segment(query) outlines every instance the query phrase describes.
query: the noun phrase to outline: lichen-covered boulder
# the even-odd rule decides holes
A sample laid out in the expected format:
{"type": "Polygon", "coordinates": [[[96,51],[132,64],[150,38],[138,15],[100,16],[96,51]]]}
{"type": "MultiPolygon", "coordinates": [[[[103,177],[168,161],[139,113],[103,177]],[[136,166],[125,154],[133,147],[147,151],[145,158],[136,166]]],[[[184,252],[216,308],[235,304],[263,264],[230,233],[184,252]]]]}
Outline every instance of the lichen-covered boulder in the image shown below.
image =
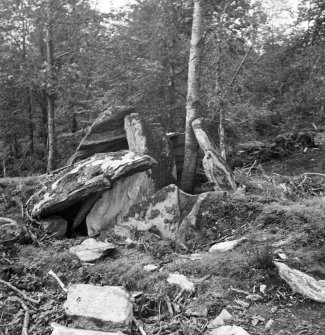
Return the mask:
{"type": "Polygon", "coordinates": [[[188,194],[183,192],[175,185],[169,185],[159,191],[145,201],[132,206],[128,214],[124,217],[123,222],[115,226],[114,230],[116,234],[128,237],[130,236],[130,230],[134,229],[142,231],[153,229],[157,230],[164,238],[176,239],[177,232],[181,221],[191,210],[196,201],[198,196],[188,194]]]}
{"type": "Polygon", "coordinates": [[[69,163],[71,164],[79,160],[87,158],[96,153],[102,153],[113,152],[128,149],[128,145],[124,128],[124,117],[129,114],[135,111],[133,107],[123,106],[116,107],[112,107],[103,112],[94,122],[81,142],[74,155],[70,158],[69,163]]]}
{"type": "Polygon", "coordinates": [[[137,154],[131,151],[126,150],[122,151],[104,154],[105,153],[96,154],[71,166],[67,167],[57,174],[52,182],[31,197],[27,204],[32,217],[44,217],[58,213],[74,205],[86,200],[89,196],[95,193],[99,193],[111,188],[114,182],[120,178],[140,172],[149,169],[156,164],[155,160],[149,156],[137,154]]]}

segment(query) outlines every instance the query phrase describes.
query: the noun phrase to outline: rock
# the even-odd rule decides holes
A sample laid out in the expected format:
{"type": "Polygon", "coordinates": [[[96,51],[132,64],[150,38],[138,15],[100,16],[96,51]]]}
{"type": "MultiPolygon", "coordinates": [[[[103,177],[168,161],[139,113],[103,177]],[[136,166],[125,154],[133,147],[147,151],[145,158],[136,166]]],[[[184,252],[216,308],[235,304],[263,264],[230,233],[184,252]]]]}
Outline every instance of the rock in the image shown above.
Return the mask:
{"type": "Polygon", "coordinates": [[[140,155],[130,151],[123,151],[105,154],[101,153],[79,162],[71,166],[65,168],[56,175],[52,183],[35,194],[28,203],[28,207],[32,217],[44,217],[58,213],[69,208],[68,214],[72,215],[71,207],[79,204],[89,197],[90,195],[110,189],[115,181],[125,176],[134,174],[148,169],[156,163],[151,157],[144,155],[140,155]]]}
{"type": "Polygon", "coordinates": [[[237,246],[242,242],[246,240],[246,238],[240,238],[242,239],[232,240],[234,241],[229,241],[218,243],[212,246],[209,250],[210,253],[219,252],[225,252],[233,249],[237,246]]]}
{"type": "Polygon", "coordinates": [[[152,264],[147,264],[149,265],[146,265],[143,267],[144,271],[151,272],[155,271],[156,270],[160,268],[156,265],[152,264]]]}
{"type": "Polygon", "coordinates": [[[42,225],[45,231],[49,232],[54,234],[55,237],[63,237],[67,233],[68,225],[68,221],[59,216],[50,216],[52,217],[48,217],[40,222],[42,225]]]}
{"type": "Polygon", "coordinates": [[[81,142],[74,155],[69,159],[69,164],[72,164],[79,160],[85,159],[97,153],[108,153],[128,149],[128,145],[124,128],[124,117],[129,114],[134,112],[135,108],[122,106],[120,107],[111,107],[100,115],[94,122],[81,142]]]}
{"type": "Polygon", "coordinates": [[[219,315],[216,318],[209,322],[209,323],[207,326],[208,329],[214,329],[219,327],[225,325],[225,322],[230,320],[234,317],[225,309],[223,309],[219,315]]]}
{"type": "Polygon", "coordinates": [[[245,331],[242,327],[236,326],[230,326],[226,325],[228,326],[222,326],[218,328],[211,331],[210,334],[211,335],[249,335],[249,333],[245,331]]]}
{"type": "Polygon", "coordinates": [[[0,242],[7,242],[17,240],[21,238],[24,234],[24,232],[22,228],[16,221],[9,218],[1,217],[0,218],[0,242]]]}
{"type": "Polygon", "coordinates": [[[271,328],[274,322],[274,321],[275,320],[271,319],[266,323],[265,328],[264,330],[267,331],[269,331],[271,328]]]}
{"type": "Polygon", "coordinates": [[[124,288],[116,286],[97,286],[85,284],[76,284],[69,287],[67,296],[67,300],[64,304],[64,308],[67,314],[75,318],[78,327],[91,330],[111,331],[116,330],[125,331],[129,331],[131,325],[133,313],[131,300],[129,295],[124,288]]]}
{"type": "Polygon", "coordinates": [[[259,289],[262,294],[265,294],[265,291],[267,287],[267,286],[263,284],[259,286],[261,287],[259,289]]]}
{"type": "Polygon", "coordinates": [[[286,265],[282,263],[278,262],[274,262],[279,271],[280,277],[287,282],[295,293],[299,293],[306,297],[318,302],[325,303],[325,281],[319,279],[319,281],[312,277],[298,270],[293,269],[286,265]]]}
{"type": "Polygon", "coordinates": [[[251,305],[250,304],[244,301],[237,299],[236,298],[235,302],[242,307],[247,308],[251,305]]]}
{"type": "Polygon", "coordinates": [[[96,241],[94,238],[89,238],[85,240],[78,246],[71,247],[69,251],[73,254],[77,256],[81,261],[86,262],[92,262],[97,260],[111,252],[116,249],[116,246],[112,243],[96,241]]]}
{"type": "Polygon", "coordinates": [[[122,223],[117,225],[114,230],[116,234],[121,235],[126,237],[130,237],[130,229],[136,229],[142,231],[153,229],[157,230],[164,238],[176,239],[180,220],[190,212],[198,197],[183,192],[175,185],[169,185],[161,190],[145,201],[133,206],[125,217],[122,223]]]}
{"type": "Polygon", "coordinates": [[[263,300],[263,297],[261,295],[257,294],[249,294],[251,295],[247,295],[246,298],[247,300],[254,301],[263,300]]]}
{"type": "Polygon", "coordinates": [[[209,194],[210,193],[203,193],[198,196],[198,198],[189,214],[185,217],[180,226],[179,230],[179,234],[178,238],[180,242],[185,243],[186,243],[187,239],[191,237],[190,233],[193,229],[197,228],[199,219],[200,218],[199,213],[201,206],[202,202],[206,199],[209,194]]]}
{"type": "Polygon", "coordinates": [[[106,191],[103,194],[97,201],[89,213],[86,218],[86,223],[89,236],[93,236],[105,229],[112,228],[117,224],[121,223],[123,218],[130,210],[132,206],[146,199],[154,193],[154,185],[152,180],[148,174],[148,172],[140,172],[130,176],[124,177],[116,181],[113,188],[106,191]]]}
{"type": "Polygon", "coordinates": [[[193,292],[195,289],[194,283],[188,280],[184,275],[178,274],[169,274],[169,276],[167,279],[168,283],[170,284],[174,284],[179,286],[183,289],[187,291],[193,292]]]}
{"type": "Polygon", "coordinates": [[[85,330],[81,329],[69,328],[59,325],[55,323],[51,323],[51,326],[53,329],[52,335],[123,335],[123,333],[119,331],[115,332],[105,332],[99,331],[85,330]]]}
{"type": "Polygon", "coordinates": [[[206,307],[197,307],[195,308],[190,308],[185,311],[185,315],[189,317],[191,316],[200,317],[207,317],[208,313],[208,308],[206,307]]]}
{"type": "Polygon", "coordinates": [[[125,117],[125,128],[129,149],[137,153],[150,155],[152,157],[157,161],[158,165],[152,168],[152,178],[155,184],[155,190],[158,190],[177,181],[177,176],[173,176],[173,171],[176,170],[175,159],[172,151],[172,147],[170,142],[162,127],[159,123],[148,123],[136,113],[133,113],[125,117]]]}

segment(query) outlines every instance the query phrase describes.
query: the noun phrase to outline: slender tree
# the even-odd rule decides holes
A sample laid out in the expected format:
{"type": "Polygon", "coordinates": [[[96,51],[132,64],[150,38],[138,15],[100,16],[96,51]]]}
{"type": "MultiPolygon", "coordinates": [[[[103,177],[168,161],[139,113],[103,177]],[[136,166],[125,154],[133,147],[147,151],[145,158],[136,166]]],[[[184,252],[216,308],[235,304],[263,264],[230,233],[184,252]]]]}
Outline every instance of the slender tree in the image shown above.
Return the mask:
{"type": "Polygon", "coordinates": [[[196,162],[198,145],[192,126],[192,121],[199,117],[201,105],[200,98],[200,72],[202,48],[202,38],[204,27],[204,22],[202,0],[194,0],[193,18],[191,39],[190,52],[188,67],[188,86],[186,106],[186,118],[184,162],[181,183],[181,189],[188,192],[192,191],[196,168],[196,162]]]}

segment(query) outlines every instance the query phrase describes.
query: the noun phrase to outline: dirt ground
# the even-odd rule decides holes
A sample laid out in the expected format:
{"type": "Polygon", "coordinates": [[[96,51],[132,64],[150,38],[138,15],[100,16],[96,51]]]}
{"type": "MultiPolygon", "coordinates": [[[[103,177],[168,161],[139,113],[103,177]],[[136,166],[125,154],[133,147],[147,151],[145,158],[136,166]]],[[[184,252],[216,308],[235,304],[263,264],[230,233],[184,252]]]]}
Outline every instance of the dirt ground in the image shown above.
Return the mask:
{"type": "MultiPolygon", "coordinates": [[[[315,302],[293,293],[290,287],[280,277],[273,263],[279,250],[287,256],[286,264],[320,279],[325,279],[325,203],[323,197],[316,197],[294,201],[263,196],[245,196],[234,197],[210,197],[200,212],[200,226],[188,242],[189,250],[185,251],[172,241],[164,240],[152,233],[136,234],[132,246],[106,231],[98,239],[114,242],[118,249],[112,254],[90,265],[83,263],[75,256],[69,253],[69,247],[79,244],[86,238],[76,236],[59,240],[55,240],[43,232],[33,222],[26,225],[35,238],[24,243],[0,244],[0,278],[21,290],[34,299],[39,300],[38,305],[25,301],[30,314],[29,335],[47,335],[51,333],[51,321],[73,327],[74,321],[66,316],[62,306],[66,296],[55,280],[47,274],[49,270],[54,271],[66,285],[77,283],[89,283],[97,285],[124,285],[134,297],[134,314],[136,319],[142,322],[147,334],[173,334],[184,335],[209,334],[207,324],[225,308],[234,316],[230,323],[241,326],[252,335],[268,334],[283,335],[325,334],[325,304],[315,302]],[[180,292],[180,288],[167,282],[168,274],[177,272],[185,275],[196,284],[195,293],[184,292],[173,305],[173,316],[169,311],[167,301],[173,302],[180,292]],[[208,249],[213,243],[246,236],[247,240],[234,250],[224,253],[209,254],[208,249]],[[260,294],[263,299],[256,301],[248,301],[239,290],[260,294]],[[144,272],[143,265],[154,264],[160,268],[154,272],[144,272]],[[275,321],[267,332],[265,326],[271,320],[275,321]],[[260,292],[261,285],[267,285],[264,294],[260,292]]],[[[15,291],[0,283],[0,335],[20,335],[24,318],[24,311],[15,291]]],[[[301,155],[306,156],[306,162],[319,158],[320,151],[312,150],[273,166],[273,171],[284,172],[289,167],[293,175],[301,168],[301,155]]],[[[8,209],[3,203],[0,216],[20,217],[19,200],[8,209]]],[[[322,173],[322,163],[318,159],[316,172],[322,173]]],[[[134,325],[133,334],[140,334],[134,325]]],[[[19,218],[21,223],[27,222],[19,218]]]]}

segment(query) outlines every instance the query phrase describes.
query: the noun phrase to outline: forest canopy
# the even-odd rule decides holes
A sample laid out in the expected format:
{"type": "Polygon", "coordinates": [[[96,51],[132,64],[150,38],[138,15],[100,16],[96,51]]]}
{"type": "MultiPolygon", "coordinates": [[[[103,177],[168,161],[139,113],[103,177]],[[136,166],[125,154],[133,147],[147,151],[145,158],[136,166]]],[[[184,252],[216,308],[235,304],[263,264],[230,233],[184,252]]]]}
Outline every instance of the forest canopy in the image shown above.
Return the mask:
{"type": "MultiPolygon", "coordinates": [[[[181,0],[137,0],[127,7],[103,13],[94,8],[90,0],[2,0],[0,4],[0,134],[1,176],[20,176],[46,172],[65,165],[87,128],[98,115],[112,105],[134,105],[148,118],[163,122],[166,132],[184,131],[188,73],[188,65],[194,2],[181,0]]],[[[223,123],[227,153],[241,141],[256,140],[294,129],[302,119],[312,123],[317,127],[324,122],[325,98],[325,3],[321,0],[300,0],[291,27],[284,23],[286,15],[290,15],[291,8],[281,1],[262,1],[237,0],[201,1],[204,20],[202,43],[200,90],[201,115],[207,118],[209,132],[214,141],[219,145],[220,119],[223,123]]]]}

